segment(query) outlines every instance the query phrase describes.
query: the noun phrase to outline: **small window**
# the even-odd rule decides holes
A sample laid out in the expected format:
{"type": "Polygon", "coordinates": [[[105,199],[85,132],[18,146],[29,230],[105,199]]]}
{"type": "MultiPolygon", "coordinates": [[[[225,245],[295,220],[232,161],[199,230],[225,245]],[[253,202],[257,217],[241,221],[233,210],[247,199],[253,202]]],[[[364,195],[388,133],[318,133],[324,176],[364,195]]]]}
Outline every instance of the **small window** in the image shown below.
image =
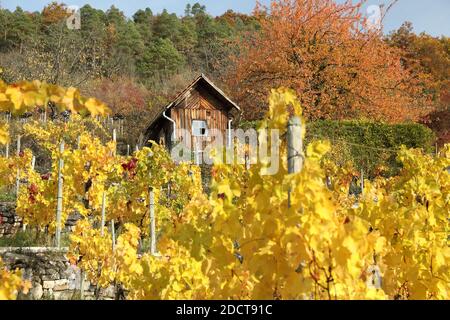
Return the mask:
{"type": "Polygon", "coordinates": [[[208,134],[207,125],[206,121],[200,120],[193,120],[192,123],[192,135],[195,136],[207,136],[208,134]]]}

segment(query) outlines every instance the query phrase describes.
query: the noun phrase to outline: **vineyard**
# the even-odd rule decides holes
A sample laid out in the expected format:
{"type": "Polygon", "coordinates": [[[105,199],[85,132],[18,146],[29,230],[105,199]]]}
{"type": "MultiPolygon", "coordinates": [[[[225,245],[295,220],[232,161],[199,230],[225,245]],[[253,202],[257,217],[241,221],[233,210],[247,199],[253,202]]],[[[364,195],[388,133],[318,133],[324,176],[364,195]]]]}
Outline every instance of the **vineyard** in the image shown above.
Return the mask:
{"type": "MultiPolygon", "coordinates": [[[[0,176],[1,187],[13,186],[17,192],[17,212],[28,229],[51,236],[55,246],[61,246],[61,229],[70,213],[76,212],[82,216],[70,236],[69,261],[83,270],[89,280],[101,289],[112,285],[120,292],[119,299],[450,299],[450,249],[448,241],[450,202],[450,145],[446,145],[437,155],[431,155],[416,149],[399,151],[397,158],[403,164],[400,174],[391,178],[378,177],[364,181],[354,165],[338,166],[325,156],[330,149],[328,141],[313,141],[302,150],[300,166],[293,174],[288,165],[289,150],[286,138],[289,118],[296,117],[301,121],[302,132],[294,138],[301,142],[309,125],[302,119],[302,109],[294,93],[285,89],[272,90],[267,114],[260,127],[280,130],[280,141],[270,141],[261,130],[259,140],[268,145],[280,144],[280,168],[274,176],[265,174],[270,163],[263,158],[254,165],[216,163],[213,168],[209,195],[203,192],[199,167],[189,163],[174,163],[165,148],[154,143],[128,155],[118,155],[114,133],[110,141],[102,142],[93,128],[101,128],[100,119],[108,114],[108,107],[98,100],[81,96],[77,91],[34,81],[10,85],[0,81],[0,111],[17,115],[52,105],[60,112],[69,110],[72,114],[66,122],[32,121],[23,125],[23,135],[31,137],[52,157],[49,172],[36,172],[31,149],[27,149],[14,155],[1,157],[0,176]],[[354,176],[365,182],[359,195],[348,194],[354,176]]],[[[7,271],[0,263],[0,299],[15,299],[19,291],[29,291],[30,283],[21,279],[21,271],[7,271]]],[[[7,123],[2,126],[0,143],[6,146],[11,140],[7,123]]]]}

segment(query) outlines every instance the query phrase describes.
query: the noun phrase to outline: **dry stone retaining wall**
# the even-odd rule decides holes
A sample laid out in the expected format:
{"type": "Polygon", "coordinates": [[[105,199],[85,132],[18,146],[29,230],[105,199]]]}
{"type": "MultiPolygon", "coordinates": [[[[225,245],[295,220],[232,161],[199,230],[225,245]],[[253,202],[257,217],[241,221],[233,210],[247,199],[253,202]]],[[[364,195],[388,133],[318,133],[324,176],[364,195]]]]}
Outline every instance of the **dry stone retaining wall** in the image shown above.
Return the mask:
{"type": "MultiPolygon", "coordinates": [[[[0,203],[0,237],[13,237],[16,233],[22,229],[22,219],[15,214],[15,203],[8,202],[0,203]]],[[[79,219],[83,218],[78,213],[74,213],[68,216],[63,232],[69,232],[73,229],[79,219]]]]}
{"type": "Polygon", "coordinates": [[[15,235],[22,227],[22,219],[15,215],[15,203],[0,203],[0,237],[9,237],[15,235]]]}
{"type": "MultiPolygon", "coordinates": [[[[80,299],[81,289],[80,291],[81,280],[80,269],[70,264],[66,256],[67,249],[45,248],[0,248],[0,256],[9,270],[21,269],[23,273],[23,277],[32,283],[32,287],[28,295],[20,294],[18,298],[26,300],[33,300],[50,299],[61,300],[80,299]]],[[[91,285],[88,280],[84,280],[84,299],[95,299],[95,286],[91,285]]],[[[108,299],[114,299],[115,294],[113,286],[102,291],[101,289],[99,298],[103,300],[108,299]]]]}

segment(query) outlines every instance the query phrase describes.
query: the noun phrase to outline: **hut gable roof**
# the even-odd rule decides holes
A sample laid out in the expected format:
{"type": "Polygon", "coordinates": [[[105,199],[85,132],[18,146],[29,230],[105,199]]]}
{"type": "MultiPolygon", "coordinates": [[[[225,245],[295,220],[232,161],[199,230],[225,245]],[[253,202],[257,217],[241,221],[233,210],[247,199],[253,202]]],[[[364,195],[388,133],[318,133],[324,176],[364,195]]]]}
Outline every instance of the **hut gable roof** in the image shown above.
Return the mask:
{"type": "Polygon", "coordinates": [[[240,112],[239,106],[234,102],[205,75],[202,73],[189,85],[182,91],[168,104],[158,109],[150,120],[147,127],[148,128],[158,119],[163,115],[164,111],[168,110],[173,107],[177,105],[185,98],[186,94],[199,85],[202,85],[209,89],[213,94],[227,106],[231,109],[235,109],[240,112]]]}
{"type": "MultiPolygon", "coordinates": [[[[207,77],[203,74],[201,74],[189,85],[174,98],[170,103],[155,110],[144,130],[138,139],[138,145],[143,146],[154,131],[158,129],[162,122],[160,121],[163,117],[164,112],[180,104],[187,96],[191,90],[201,87],[203,89],[207,90],[208,94],[212,95],[222,103],[221,106],[231,111],[232,114],[240,114],[241,110],[237,104],[233,102],[230,98],[226,96],[224,92],[220,89],[207,77]]],[[[162,119],[166,122],[168,120],[162,119]]]]}

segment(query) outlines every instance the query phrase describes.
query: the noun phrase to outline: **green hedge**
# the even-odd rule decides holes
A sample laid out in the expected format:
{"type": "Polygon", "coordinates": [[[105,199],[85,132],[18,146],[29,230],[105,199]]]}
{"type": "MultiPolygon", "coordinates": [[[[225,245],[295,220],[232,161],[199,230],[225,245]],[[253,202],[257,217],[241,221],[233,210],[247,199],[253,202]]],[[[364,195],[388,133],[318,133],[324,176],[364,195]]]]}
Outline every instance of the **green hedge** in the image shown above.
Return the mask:
{"type": "MultiPolygon", "coordinates": [[[[396,151],[403,145],[409,148],[421,148],[429,153],[433,152],[436,138],[433,132],[427,127],[423,125],[414,123],[392,124],[364,121],[346,121],[320,120],[307,123],[306,132],[306,144],[319,139],[331,141],[333,146],[331,153],[327,156],[334,158],[337,163],[343,163],[349,160],[353,162],[359,169],[363,168],[369,175],[373,175],[378,166],[382,165],[387,168],[386,175],[393,175],[397,173],[401,165],[396,160],[396,151]]],[[[243,122],[239,126],[244,129],[253,128],[257,128],[258,122],[243,122]]]]}
{"type": "Polygon", "coordinates": [[[430,129],[423,125],[414,123],[390,124],[362,121],[340,121],[322,120],[307,124],[306,133],[306,143],[319,139],[329,139],[333,144],[333,148],[332,155],[343,161],[347,159],[353,161],[358,168],[364,168],[370,175],[374,174],[374,170],[381,165],[385,166],[387,175],[392,175],[397,173],[400,166],[396,159],[396,151],[403,145],[409,148],[422,148],[425,152],[432,153],[435,140],[435,135],[430,129]]]}

